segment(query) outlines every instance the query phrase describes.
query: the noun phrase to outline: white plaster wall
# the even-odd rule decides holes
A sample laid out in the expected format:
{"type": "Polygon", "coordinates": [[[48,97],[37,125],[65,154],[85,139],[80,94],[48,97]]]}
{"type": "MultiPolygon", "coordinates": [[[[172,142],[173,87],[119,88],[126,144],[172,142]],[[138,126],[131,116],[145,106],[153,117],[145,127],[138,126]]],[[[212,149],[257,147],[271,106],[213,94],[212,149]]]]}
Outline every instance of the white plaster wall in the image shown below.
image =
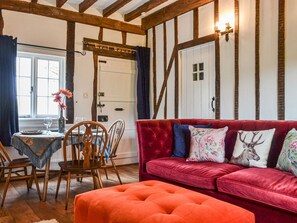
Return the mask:
{"type": "MultiPolygon", "coordinates": [[[[79,54],[75,54],[74,85],[74,94],[75,112],[74,117],[84,117],[90,120],[91,118],[91,109],[93,97],[93,85],[94,73],[93,52],[87,51],[85,57],[79,54]]],[[[82,42],[84,37],[86,37],[94,39],[98,39],[99,28],[76,23],[75,32],[75,49],[81,51],[83,47],[83,43],[82,42]]]]}
{"type": "Polygon", "coordinates": [[[147,47],[150,48],[150,116],[152,117],[154,112],[153,93],[153,55],[153,30],[152,28],[148,30],[147,35],[148,35],[147,40],[148,38],[147,45],[148,43],[147,47]]]}
{"type": "Polygon", "coordinates": [[[181,43],[189,41],[193,39],[193,12],[191,11],[189,12],[184,14],[180,16],[178,16],[178,42],[181,43]]]}
{"type": "MultiPolygon", "coordinates": [[[[160,93],[164,79],[164,40],[163,24],[156,26],[156,70],[157,76],[156,74],[157,84],[157,101],[158,101],[160,93]]],[[[159,108],[159,112],[158,113],[157,118],[163,119],[164,117],[164,104],[165,93],[163,99],[162,97],[162,102],[159,108]]]]}
{"type": "Polygon", "coordinates": [[[261,1],[260,4],[260,119],[270,119],[274,120],[277,119],[277,72],[278,38],[278,15],[278,1],[261,1]]]}
{"type": "MultiPolygon", "coordinates": [[[[174,118],[175,104],[175,93],[174,95],[175,89],[175,62],[174,60],[171,70],[170,75],[168,80],[167,95],[167,118],[174,118]]],[[[170,61],[175,43],[175,39],[174,38],[175,34],[174,27],[174,20],[171,20],[167,22],[166,21],[167,41],[167,68],[170,61]]]]}
{"type": "Polygon", "coordinates": [[[296,42],[297,32],[296,28],[297,26],[297,0],[287,0],[286,3],[286,62],[285,73],[286,71],[285,84],[286,88],[285,95],[286,95],[285,100],[285,115],[286,119],[291,120],[297,120],[297,99],[296,95],[297,77],[297,46],[296,42]]]}
{"type": "Polygon", "coordinates": [[[199,7],[199,21],[199,37],[201,37],[215,33],[214,32],[214,3],[210,3],[201,7],[199,7]]]}
{"type": "MultiPolygon", "coordinates": [[[[255,0],[239,0],[239,31],[240,29],[239,38],[239,119],[255,119],[255,27],[255,0]]],[[[225,56],[222,54],[221,58],[225,56]]]]}
{"type": "MultiPolygon", "coordinates": [[[[221,119],[234,119],[234,93],[235,87],[234,57],[234,35],[232,32],[229,36],[230,39],[227,43],[225,40],[225,36],[220,37],[220,50],[221,58],[220,56],[221,80],[221,98],[220,96],[221,104],[221,119]]],[[[219,3],[219,10],[220,20],[224,20],[230,15],[234,16],[234,0],[221,0],[219,3]]],[[[233,27],[235,26],[232,24],[230,25],[233,27]]]]}

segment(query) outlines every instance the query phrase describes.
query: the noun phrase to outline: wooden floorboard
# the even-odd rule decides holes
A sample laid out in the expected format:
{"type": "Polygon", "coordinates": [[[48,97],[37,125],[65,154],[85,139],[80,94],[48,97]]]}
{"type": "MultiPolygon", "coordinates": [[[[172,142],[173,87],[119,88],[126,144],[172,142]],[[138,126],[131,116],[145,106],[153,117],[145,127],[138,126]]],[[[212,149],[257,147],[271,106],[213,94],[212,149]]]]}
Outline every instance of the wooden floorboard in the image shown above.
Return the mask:
{"type": "MultiPolygon", "coordinates": [[[[30,223],[42,220],[56,219],[60,223],[69,223],[73,222],[74,213],[73,208],[73,202],[75,195],[92,190],[93,188],[93,182],[91,177],[84,177],[83,182],[77,182],[75,178],[71,179],[70,192],[70,197],[67,211],[64,210],[64,205],[66,181],[62,180],[57,201],[55,197],[57,178],[55,177],[50,180],[48,190],[46,203],[39,201],[34,183],[28,194],[25,181],[15,181],[10,184],[5,201],[4,206],[0,211],[0,223],[30,223]]],[[[132,164],[118,167],[120,174],[123,183],[130,183],[138,181],[138,164],[132,164]]],[[[104,171],[101,171],[101,175],[104,187],[109,187],[119,185],[119,183],[116,175],[112,169],[108,169],[108,175],[109,179],[105,179],[104,171]]],[[[3,191],[4,183],[2,182],[0,185],[1,200],[3,191]]],[[[39,184],[40,188],[43,188],[43,181],[40,177],[39,184]]]]}

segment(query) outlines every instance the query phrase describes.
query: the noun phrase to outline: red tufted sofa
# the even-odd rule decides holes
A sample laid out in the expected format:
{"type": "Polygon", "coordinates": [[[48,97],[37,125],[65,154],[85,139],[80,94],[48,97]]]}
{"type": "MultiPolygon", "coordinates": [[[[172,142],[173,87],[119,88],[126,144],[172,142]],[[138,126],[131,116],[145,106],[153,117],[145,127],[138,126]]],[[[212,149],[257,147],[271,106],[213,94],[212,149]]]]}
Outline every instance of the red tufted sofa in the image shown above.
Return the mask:
{"type": "Polygon", "coordinates": [[[257,223],[297,223],[297,177],[289,173],[283,172],[275,168],[280,151],[287,132],[293,128],[297,128],[297,121],[231,120],[182,119],[174,119],[172,120],[139,120],[136,122],[139,154],[139,177],[140,181],[149,180],[158,180],[174,184],[206,194],[242,207],[251,211],[255,214],[257,223]],[[230,160],[233,152],[238,130],[245,130],[249,131],[276,128],[268,160],[268,168],[249,168],[227,163],[201,162],[188,162],[183,158],[172,157],[173,137],[172,123],[200,125],[207,125],[211,123],[213,128],[229,127],[225,140],[225,145],[226,158],[230,160]]]}

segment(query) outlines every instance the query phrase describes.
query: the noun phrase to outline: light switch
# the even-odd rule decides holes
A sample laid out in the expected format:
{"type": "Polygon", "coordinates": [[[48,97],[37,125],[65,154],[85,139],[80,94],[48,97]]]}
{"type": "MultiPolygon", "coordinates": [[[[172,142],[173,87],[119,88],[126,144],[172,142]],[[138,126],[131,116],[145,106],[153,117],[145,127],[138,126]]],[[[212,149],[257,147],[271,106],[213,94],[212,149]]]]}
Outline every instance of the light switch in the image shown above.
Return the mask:
{"type": "Polygon", "coordinates": [[[83,93],[83,98],[87,99],[88,97],[88,93],[83,93]]]}

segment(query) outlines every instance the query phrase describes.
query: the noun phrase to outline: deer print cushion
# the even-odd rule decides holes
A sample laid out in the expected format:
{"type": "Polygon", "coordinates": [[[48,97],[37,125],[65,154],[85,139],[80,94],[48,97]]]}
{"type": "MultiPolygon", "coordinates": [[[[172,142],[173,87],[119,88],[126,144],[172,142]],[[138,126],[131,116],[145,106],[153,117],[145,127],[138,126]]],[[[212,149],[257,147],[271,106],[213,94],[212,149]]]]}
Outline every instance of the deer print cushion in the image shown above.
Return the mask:
{"type": "Polygon", "coordinates": [[[196,128],[192,126],[188,126],[191,133],[191,140],[189,156],[186,161],[210,161],[214,162],[223,163],[225,159],[225,138],[228,127],[220,128],[218,129],[196,128]]]}
{"type": "Polygon", "coordinates": [[[278,159],[276,168],[280,169],[281,170],[293,173],[296,177],[297,175],[297,132],[295,128],[288,132],[284,141],[282,149],[278,159]]]}
{"type": "Polygon", "coordinates": [[[236,164],[244,166],[267,168],[267,160],[268,156],[271,146],[271,144],[275,130],[274,128],[269,130],[255,131],[248,131],[238,130],[237,137],[233,154],[231,158],[230,163],[236,164]]]}

